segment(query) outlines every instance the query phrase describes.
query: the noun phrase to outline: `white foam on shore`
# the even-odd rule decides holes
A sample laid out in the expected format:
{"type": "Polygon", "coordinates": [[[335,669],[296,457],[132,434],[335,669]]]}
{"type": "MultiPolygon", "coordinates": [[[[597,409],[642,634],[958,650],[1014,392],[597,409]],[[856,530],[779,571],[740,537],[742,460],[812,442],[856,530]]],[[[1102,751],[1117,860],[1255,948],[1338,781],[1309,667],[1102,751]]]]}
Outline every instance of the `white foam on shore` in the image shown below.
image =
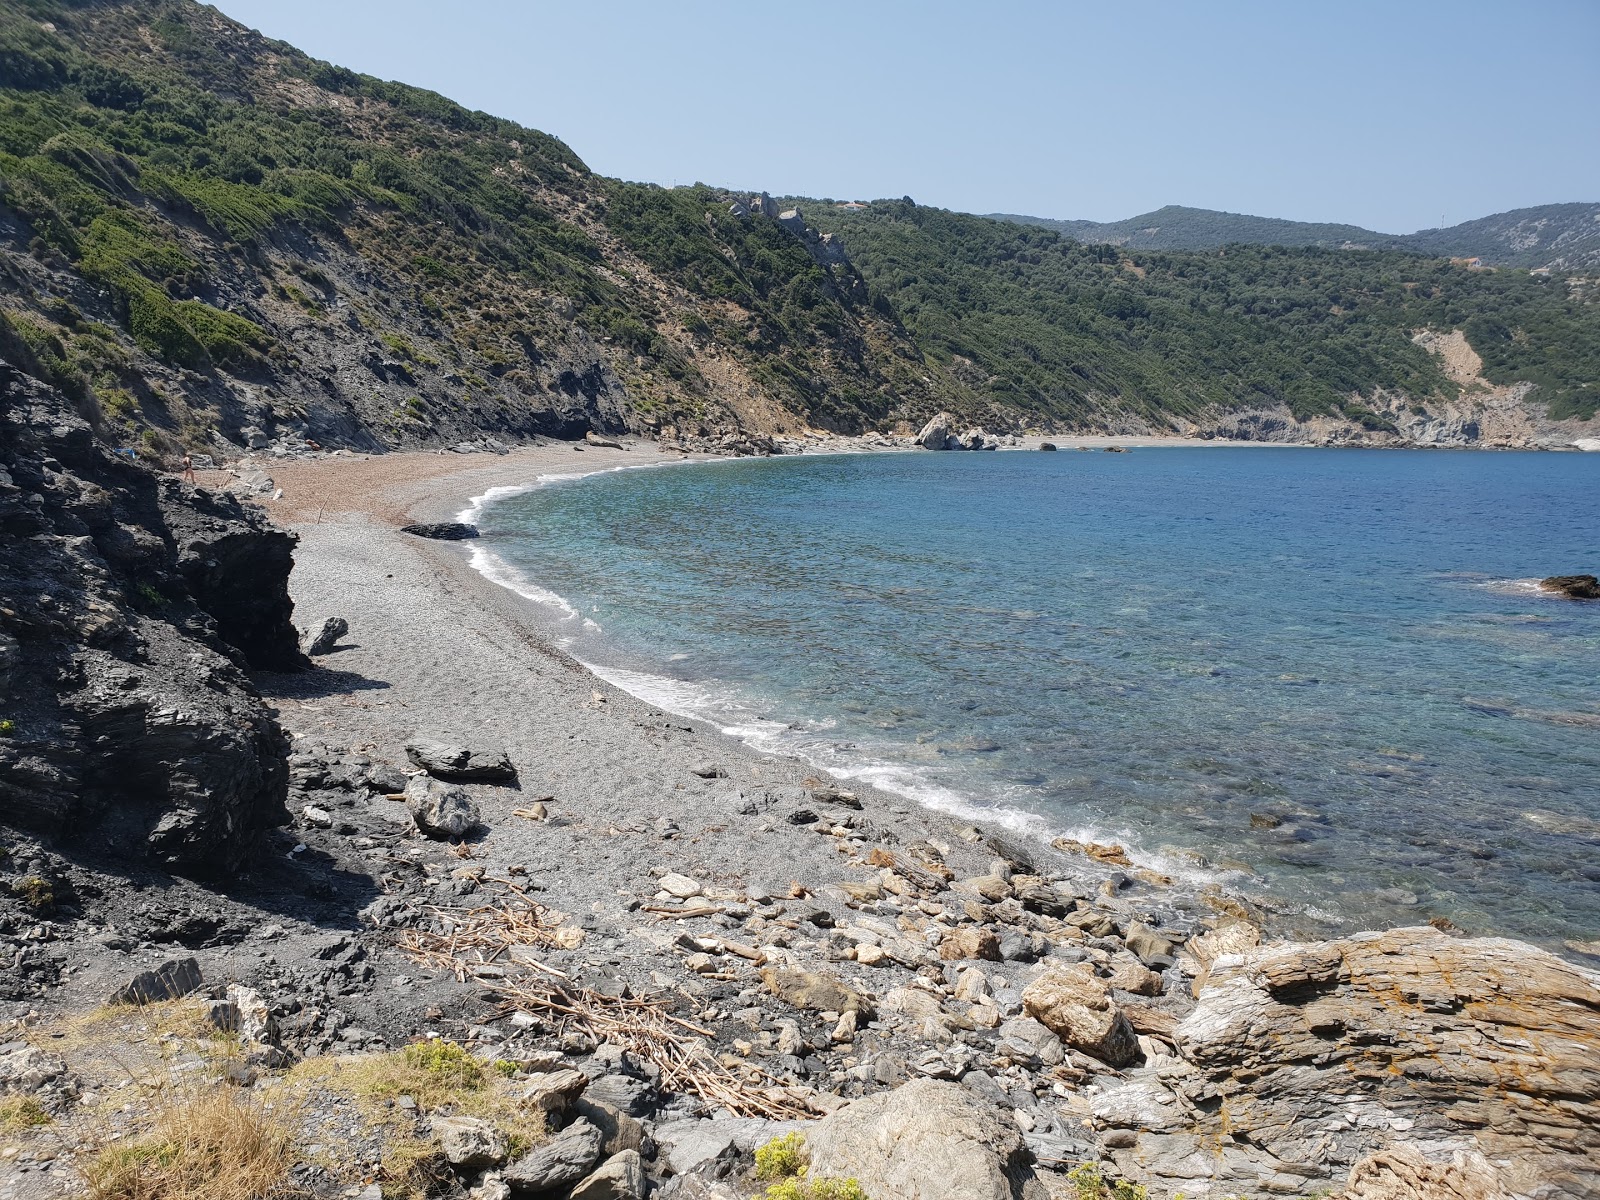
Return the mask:
{"type": "Polygon", "coordinates": [[[1083,843],[1121,843],[1136,863],[1196,886],[1241,877],[1239,872],[1203,868],[1188,858],[1144,849],[1128,830],[1114,831],[1087,825],[1067,827],[1041,814],[1003,803],[987,803],[936,781],[918,766],[888,757],[878,757],[855,743],[841,743],[825,735],[838,723],[833,718],[798,725],[756,715],[740,702],[737,687],[722,683],[683,680],[580,660],[589,671],[620,689],[674,715],[711,724],[723,733],[761,753],[798,758],[840,780],[856,780],[949,816],[1000,827],[1017,834],[1046,842],[1062,836],[1083,843]]]}
{"type": "MultiPolygon", "coordinates": [[[[1205,869],[1186,859],[1143,849],[1129,831],[1112,831],[1090,826],[1066,828],[1035,812],[1001,803],[985,803],[929,778],[923,769],[891,757],[876,757],[854,743],[842,743],[825,735],[838,724],[836,718],[799,726],[756,714],[741,701],[737,687],[717,681],[689,681],[594,662],[574,655],[595,676],[664,711],[688,719],[702,721],[760,753],[797,758],[839,779],[860,781],[935,811],[963,819],[998,826],[1017,834],[1046,841],[1062,836],[1082,843],[1121,843],[1135,862],[1195,886],[1237,876],[1238,872],[1205,869]]],[[[480,543],[470,543],[469,565],[492,582],[560,615],[560,621],[579,621],[586,632],[597,633],[603,630],[562,596],[536,584],[480,543]]],[[[526,484],[493,487],[471,500],[455,519],[474,525],[492,503],[549,486],[616,472],[670,466],[686,461],[737,462],[741,459],[679,460],[650,463],[625,464],[587,471],[547,473],[526,484]]],[[[556,635],[556,646],[570,653],[579,639],[570,635],[556,635]]]]}

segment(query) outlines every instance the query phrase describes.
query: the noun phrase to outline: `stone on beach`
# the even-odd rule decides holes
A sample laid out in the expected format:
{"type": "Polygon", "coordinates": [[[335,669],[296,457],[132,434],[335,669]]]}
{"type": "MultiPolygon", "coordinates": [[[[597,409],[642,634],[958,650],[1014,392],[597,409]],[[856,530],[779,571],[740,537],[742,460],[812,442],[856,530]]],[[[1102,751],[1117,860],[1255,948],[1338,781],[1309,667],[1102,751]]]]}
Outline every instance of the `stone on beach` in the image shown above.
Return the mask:
{"type": "Polygon", "coordinates": [[[538,1196],[554,1193],[575,1183],[587,1176],[600,1160],[603,1140],[600,1130],[585,1119],[579,1118],[565,1129],[506,1168],[503,1177],[511,1186],[514,1192],[538,1196]]]}
{"type": "Polygon", "coordinates": [[[855,1178],[871,1200],[1043,1200],[1047,1193],[1030,1168],[1031,1158],[1016,1124],[974,1093],[954,1083],[921,1078],[889,1092],[854,1101],[806,1132],[810,1178],[855,1178]]]}
{"type": "Polygon", "coordinates": [[[699,896],[703,890],[702,885],[695,879],[673,872],[662,876],[658,883],[661,891],[679,899],[688,899],[699,896]]]}
{"type": "Polygon", "coordinates": [[[647,1184],[640,1156],[637,1150],[623,1150],[609,1159],[576,1186],[570,1194],[569,1200],[640,1200],[646,1193],[647,1184]]]}
{"type": "Polygon", "coordinates": [[[411,761],[438,778],[455,781],[504,781],[514,777],[515,769],[504,749],[496,745],[476,744],[448,735],[415,734],[407,743],[406,752],[411,761]]]}
{"type": "Polygon", "coordinates": [[[130,982],[111,995],[110,1003],[140,1006],[185,997],[203,985],[203,980],[198,961],[192,957],[179,960],[169,960],[158,967],[135,975],[130,982]]]}
{"type": "Polygon", "coordinates": [[[412,523],[400,527],[400,532],[423,538],[435,540],[467,540],[479,537],[479,532],[475,525],[459,522],[412,523]]]}
{"type": "Polygon", "coordinates": [[[323,624],[320,630],[310,642],[306,650],[306,654],[313,657],[326,654],[334,648],[337,642],[349,632],[348,622],[342,617],[330,617],[323,624]]]}
{"type": "Polygon", "coordinates": [[[508,1154],[509,1142],[505,1134],[488,1121],[467,1116],[437,1116],[432,1119],[432,1132],[439,1141],[445,1157],[452,1165],[468,1170],[480,1169],[504,1162],[508,1154]]]}
{"type": "Polygon", "coordinates": [[[867,999],[836,977],[828,974],[803,970],[768,967],[760,972],[761,978],[771,993],[794,1007],[821,1012],[826,1011],[868,1013],[871,1007],[867,999]]]}
{"type": "Polygon", "coordinates": [[[480,823],[479,810],[469,794],[458,788],[419,775],[409,782],[404,793],[407,807],[418,828],[431,837],[442,839],[454,839],[463,837],[480,823]]]}
{"type": "Polygon", "coordinates": [[[1100,1059],[1113,1067],[1126,1066],[1137,1060],[1140,1053],[1135,1032],[1111,997],[1107,984],[1097,977],[1091,963],[1077,963],[1065,966],[1052,965],[1023,991],[1023,1004],[1027,1013],[1061,1038],[1068,1046],[1100,1059]]]}

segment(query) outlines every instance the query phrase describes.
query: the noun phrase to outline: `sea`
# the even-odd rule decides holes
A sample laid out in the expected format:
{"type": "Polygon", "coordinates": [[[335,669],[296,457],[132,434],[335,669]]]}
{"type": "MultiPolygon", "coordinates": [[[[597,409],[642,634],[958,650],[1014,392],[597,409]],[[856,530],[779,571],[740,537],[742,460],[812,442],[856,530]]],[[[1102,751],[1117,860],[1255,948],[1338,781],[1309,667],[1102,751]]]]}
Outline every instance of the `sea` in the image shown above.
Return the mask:
{"type": "Polygon", "coordinates": [[[1261,903],[1279,929],[1309,935],[1433,920],[1552,945],[1600,939],[1600,603],[1560,599],[1537,588],[1539,576],[1600,571],[1600,455],[1206,446],[1102,451],[839,454],[690,463],[543,477],[477,498],[464,517],[480,525],[474,565],[530,600],[552,639],[603,678],[674,713],[708,722],[763,751],[788,755],[950,813],[1003,822],[1024,835],[1121,844],[1136,861],[1192,885],[1214,883],[1261,903]]]}

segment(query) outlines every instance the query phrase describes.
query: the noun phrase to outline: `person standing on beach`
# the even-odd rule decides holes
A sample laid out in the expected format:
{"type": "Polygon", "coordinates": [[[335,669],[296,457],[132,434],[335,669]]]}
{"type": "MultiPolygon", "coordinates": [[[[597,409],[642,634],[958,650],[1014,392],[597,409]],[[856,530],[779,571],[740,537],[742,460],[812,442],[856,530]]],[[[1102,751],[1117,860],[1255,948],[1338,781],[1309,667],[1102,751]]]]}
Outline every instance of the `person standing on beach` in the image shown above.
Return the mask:
{"type": "Polygon", "coordinates": [[[197,484],[196,476],[194,472],[192,458],[186,451],[182,457],[182,477],[183,481],[191,484],[197,484]]]}

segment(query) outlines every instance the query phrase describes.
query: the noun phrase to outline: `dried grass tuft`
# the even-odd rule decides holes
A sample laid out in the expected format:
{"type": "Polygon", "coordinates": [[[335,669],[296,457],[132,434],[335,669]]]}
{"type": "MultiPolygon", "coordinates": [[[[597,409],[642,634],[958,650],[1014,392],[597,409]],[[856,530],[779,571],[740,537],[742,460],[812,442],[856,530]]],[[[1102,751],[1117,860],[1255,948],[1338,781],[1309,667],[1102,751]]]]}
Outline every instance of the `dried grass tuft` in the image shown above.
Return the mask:
{"type": "Polygon", "coordinates": [[[145,1138],[105,1146],[88,1158],[81,1170],[90,1200],[266,1200],[300,1195],[287,1179],[294,1162],[294,1130],[286,1114],[267,1110],[247,1094],[221,1085],[159,1101],[153,1128],[145,1138]]]}

